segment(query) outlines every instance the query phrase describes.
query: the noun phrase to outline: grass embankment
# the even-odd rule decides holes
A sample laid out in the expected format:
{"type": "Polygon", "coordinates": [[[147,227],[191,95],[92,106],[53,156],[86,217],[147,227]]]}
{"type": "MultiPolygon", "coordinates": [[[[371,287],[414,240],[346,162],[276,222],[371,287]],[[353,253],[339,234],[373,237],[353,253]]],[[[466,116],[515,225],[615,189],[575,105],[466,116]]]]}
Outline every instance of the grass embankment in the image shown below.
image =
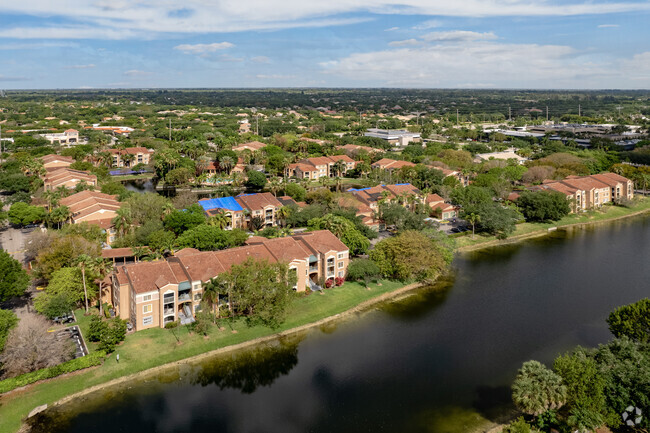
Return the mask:
{"type": "MultiPolygon", "coordinates": [[[[348,282],[340,287],[324,290],[322,294],[316,293],[296,299],[289,308],[286,321],[276,330],[259,326],[248,327],[243,320],[237,320],[231,325],[238,333],[233,333],[226,319],[220,322],[227,330],[221,331],[215,326],[211,327],[208,339],[196,334],[190,334],[188,327],[183,326],[170,330],[157,328],[138,332],[128,335],[124,343],[115,350],[121,356],[118,364],[113,354],[101,366],[31,385],[23,389],[18,389],[0,397],[0,432],[15,432],[20,428],[22,419],[26,417],[31,410],[40,405],[53,403],[67,396],[121,377],[228,346],[267,336],[321,320],[349,310],[364,302],[396,290],[405,284],[398,282],[382,281],[382,285],[371,284],[371,290],[367,290],[360,284],[348,282]]],[[[76,313],[82,333],[86,336],[91,317],[83,315],[83,311],[79,309],[76,313]]],[[[96,350],[96,343],[87,342],[91,352],[96,350]]]]}
{"type": "Polygon", "coordinates": [[[120,182],[124,181],[137,180],[147,180],[152,179],[155,175],[155,173],[143,173],[145,174],[133,175],[135,174],[127,175],[123,175],[111,176],[111,180],[114,181],[120,182]]]}
{"type": "Polygon", "coordinates": [[[511,236],[504,240],[500,240],[491,235],[479,234],[472,238],[471,231],[465,232],[463,236],[456,237],[456,249],[461,252],[466,251],[499,245],[531,237],[542,235],[548,233],[549,229],[610,221],[635,215],[650,212],[650,198],[641,198],[636,200],[632,207],[628,208],[617,206],[605,206],[600,209],[579,214],[570,214],[558,221],[546,223],[526,223],[518,224],[515,231],[511,236]]]}

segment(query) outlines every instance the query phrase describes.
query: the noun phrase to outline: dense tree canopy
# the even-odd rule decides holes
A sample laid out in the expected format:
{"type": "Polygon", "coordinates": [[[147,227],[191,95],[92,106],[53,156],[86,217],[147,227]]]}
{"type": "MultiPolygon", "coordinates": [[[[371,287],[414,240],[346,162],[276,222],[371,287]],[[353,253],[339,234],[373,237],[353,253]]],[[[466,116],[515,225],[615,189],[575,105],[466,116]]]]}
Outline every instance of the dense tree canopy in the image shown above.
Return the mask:
{"type": "Polygon", "coordinates": [[[523,191],[517,200],[517,206],[524,216],[529,221],[557,221],[570,213],[570,209],[569,202],[562,193],[551,191],[523,191]]]}
{"type": "Polygon", "coordinates": [[[23,295],[29,283],[29,278],[26,272],[18,261],[14,259],[4,250],[0,250],[0,301],[4,301],[12,297],[23,295]]]}
{"type": "Polygon", "coordinates": [[[613,335],[618,338],[627,337],[634,341],[645,343],[650,342],[650,299],[647,298],[634,303],[620,307],[611,312],[607,320],[609,328],[613,335]]]}

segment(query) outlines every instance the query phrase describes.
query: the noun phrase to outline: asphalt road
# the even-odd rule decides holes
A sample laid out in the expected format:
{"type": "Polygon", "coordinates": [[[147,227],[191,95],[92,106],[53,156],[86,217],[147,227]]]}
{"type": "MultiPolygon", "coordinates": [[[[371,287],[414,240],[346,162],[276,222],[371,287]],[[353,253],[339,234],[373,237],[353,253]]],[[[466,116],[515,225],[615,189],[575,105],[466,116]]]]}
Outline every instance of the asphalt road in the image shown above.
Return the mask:
{"type": "Polygon", "coordinates": [[[35,229],[24,230],[8,228],[0,231],[0,244],[1,248],[9,253],[14,258],[22,263],[25,259],[24,248],[24,244],[26,236],[35,229]]]}

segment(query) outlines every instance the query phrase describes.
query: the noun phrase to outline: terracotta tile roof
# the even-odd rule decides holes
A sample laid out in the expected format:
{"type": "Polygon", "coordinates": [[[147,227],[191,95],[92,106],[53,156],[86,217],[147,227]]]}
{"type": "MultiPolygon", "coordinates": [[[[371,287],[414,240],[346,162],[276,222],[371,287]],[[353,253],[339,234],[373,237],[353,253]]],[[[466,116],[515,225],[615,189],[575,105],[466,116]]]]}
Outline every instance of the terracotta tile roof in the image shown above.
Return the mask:
{"type": "Polygon", "coordinates": [[[444,202],[444,199],[440,196],[437,194],[429,194],[428,196],[427,194],[426,202],[429,203],[433,203],[444,202]]]}
{"type": "Polygon", "coordinates": [[[267,146],[267,144],[259,142],[260,141],[253,141],[251,142],[245,143],[237,145],[232,147],[232,150],[236,151],[240,151],[244,150],[248,148],[252,150],[259,150],[267,146]]]}
{"type": "Polygon", "coordinates": [[[48,172],[43,182],[52,184],[54,188],[55,186],[65,182],[70,179],[74,178],[91,183],[96,184],[97,180],[97,177],[85,171],[75,170],[67,168],[61,168],[48,172]]]}
{"type": "Polygon", "coordinates": [[[301,240],[312,250],[322,253],[326,253],[333,250],[338,251],[348,251],[348,247],[339,240],[334,234],[327,230],[320,230],[316,231],[308,232],[298,235],[294,235],[295,238],[301,240]]]}
{"type": "Polygon", "coordinates": [[[348,163],[354,163],[355,161],[348,156],[346,155],[334,155],[329,157],[332,161],[336,162],[340,160],[345,162],[348,163]]]}
{"type": "Polygon", "coordinates": [[[615,173],[603,173],[589,176],[599,181],[608,185],[611,187],[615,187],[620,184],[627,184],[628,179],[615,173]]]}
{"type": "Polygon", "coordinates": [[[248,194],[243,194],[235,197],[235,199],[241,206],[250,210],[250,211],[261,210],[269,206],[278,207],[276,208],[282,207],[282,203],[280,203],[271,193],[265,192],[264,193],[248,194]]]}
{"type": "Polygon", "coordinates": [[[408,194],[421,194],[419,190],[416,187],[409,183],[404,184],[384,185],[385,189],[389,191],[395,195],[408,194]]]}
{"type": "Polygon", "coordinates": [[[75,159],[71,157],[64,156],[53,154],[47,154],[49,155],[45,155],[40,158],[44,165],[45,164],[60,161],[60,162],[64,162],[69,163],[71,164],[75,162],[75,159]]]}
{"type": "Polygon", "coordinates": [[[177,257],[181,257],[198,253],[201,251],[195,248],[191,248],[187,247],[189,248],[184,248],[180,250],[175,252],[174,256],[177,257]]]}

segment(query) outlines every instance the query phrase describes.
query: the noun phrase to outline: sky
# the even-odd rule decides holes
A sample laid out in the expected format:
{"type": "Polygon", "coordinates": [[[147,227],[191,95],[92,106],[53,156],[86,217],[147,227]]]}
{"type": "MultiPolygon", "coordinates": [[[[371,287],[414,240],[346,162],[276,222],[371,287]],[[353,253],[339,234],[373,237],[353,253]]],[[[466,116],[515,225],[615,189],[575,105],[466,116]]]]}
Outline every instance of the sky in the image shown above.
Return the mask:
{"type": "Polygon", "coordinates": [[[0,0],[0,89],[111,88],[332,87],[461,88],[594,89],[650,89],[650,0],[280,0],[0,0]]]}

